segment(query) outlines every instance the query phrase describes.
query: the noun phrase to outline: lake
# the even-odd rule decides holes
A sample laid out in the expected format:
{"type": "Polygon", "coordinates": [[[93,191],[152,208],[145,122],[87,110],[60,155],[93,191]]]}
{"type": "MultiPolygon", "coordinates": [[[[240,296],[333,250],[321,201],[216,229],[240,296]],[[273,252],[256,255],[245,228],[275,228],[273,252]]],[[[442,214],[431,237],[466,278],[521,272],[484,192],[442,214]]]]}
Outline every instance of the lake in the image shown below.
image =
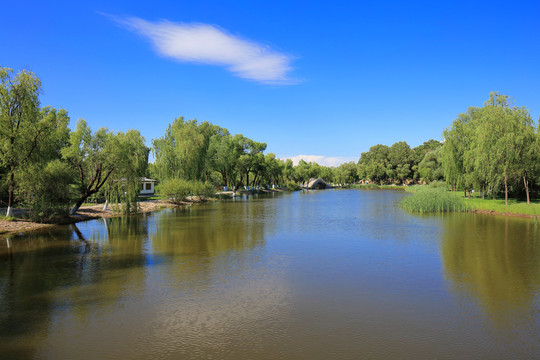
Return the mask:
{"type": "Polygon", "coordinates": [[[0,358],[19,359],[479,359],[540,359],[540,227],[534,220],[474,214],[418,215],[407,213],[395,205],[406,192],[387,190],[327,190],[251,196],[227,201],[164,210],[136,216],[89,221],[48,232],[0,238],[0,358]]]}

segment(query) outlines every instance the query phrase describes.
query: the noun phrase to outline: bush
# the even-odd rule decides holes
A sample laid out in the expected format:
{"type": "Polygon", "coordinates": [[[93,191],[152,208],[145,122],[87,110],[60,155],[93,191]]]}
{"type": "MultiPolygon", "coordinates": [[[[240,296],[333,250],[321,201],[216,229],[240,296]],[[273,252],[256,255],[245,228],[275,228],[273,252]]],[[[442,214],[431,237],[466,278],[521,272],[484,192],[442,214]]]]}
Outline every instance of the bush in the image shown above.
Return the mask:
{"type": "Polygon", "coordinates": [[[157,188],[157,192],[161,195],[165,196],[170,199],[175,203],[179,203],[185,200],[188,196],[192,196],[196,195],[206,197],[212,196],[214,193],[213,185],[197,181],[190,181],[182,179],[169,179],[162,182],[157,188]]]}
{"type": "Polygon", "coordinates": [[[444,188],[446,191],[448,188],[447,182],[443,181],[436,180],[432,182],[428,185],[431,188],[444,188]]]}
{"type": "Polygon", "coordinates": [[[461,198],[441,187],[429,188],[431,187],[418,187],[414,194],[401,199],[400,206],[409,211],[424,213],[435,212],[437,213],[442,212],[455,212],[466,211],[466,204],[461,198]]]}
{"type": "Polygon", "coordinates": [[[299,185],[297,183],[288,181],[285,185],[285,188],[289,191],[296,191],[301,189],[299,185]]]}
{"type": "Polygon", "coordinates": [[[26,174],[19,174],[20,181],[17,195],[18,199],[22,205],[28,207],[30,219],[34,221],[44,221],[58,215],[67,215],[75,194],[72,185],[74,178],[73,170],[65,163],[59,160],[49,162],[43,169],[39,164],[35,164],[25,169],[26,174]]]}

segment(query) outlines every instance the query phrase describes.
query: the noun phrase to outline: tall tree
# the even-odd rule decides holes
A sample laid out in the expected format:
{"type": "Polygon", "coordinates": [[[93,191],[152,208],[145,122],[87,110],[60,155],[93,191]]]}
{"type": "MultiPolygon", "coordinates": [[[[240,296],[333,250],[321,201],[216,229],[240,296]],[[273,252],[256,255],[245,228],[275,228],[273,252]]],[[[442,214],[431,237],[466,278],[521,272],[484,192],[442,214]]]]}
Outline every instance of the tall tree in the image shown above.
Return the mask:
{"type": "Polygon", "coordinates": [[[501,175],[504,183],[505,204],[508,205],[509,182],[511,178],[523,178],[527,197],[529,198],[528,180],[530,169],[530,157],[534,155],[531,151],[534,143],[534,127],[532,119],[527,109],[511,106],[512,102],[508,96],[493,92],[484,105],[481,118],[477,127],[477,147],[483,151],[478,153],[479,159],[489,156],[493,173],[501,175]]]}
{"type": "Polygon", "coordinates": [[[238,134],[233,137],[237,151],[242,154],[238,159],[237,168],[240,174],[240,182],[247,186],[250,186],[250,173],[257,168],[260,163],[264,163],[264,156],[261,155],[266,148],[268,144],[254,141],[240,134],[238,134]]]}
{"type": "Polygon", "coordinates": [[[440,146],[434,150],[427,152],[422,160],[418,165],[418,173],[421,178],[428,182],[431,182],[437,180],[443,180],[444,176],[443,170],[440,161],[440,151],[442,146],[438,145],[440,146]]]}
{"type": "Polygon", "coordinates": [[[13,76],[13,70],[8,68],[0,68],[0,162],[7,169],[8,181],[8,207],[6,215],[11,217],[16,184],[15,173],[21,167],[37,158],[37,154],[40,148],[46,148],[56,144],[55,139],[59,139],[61,133],[65,133],[69,119],[65,110],[57,111],[51,108],[40,109],[39,95],[41,91],[41,82],[35,74],[24,70],[13,76]]]}
{"type": "Polygon", "coordinates": [[[387,178],[388,158],[388,153],[389,149],[387,145],[378,144],[371,147],[368,152],[362,153],[358,163],[358,174],[360,178],[369,179],[374,182],[381,183],[387,178]]]}
{"type": "Polygon", "coordinates": [[[388,159],[387,174],[393,181],[400,180],[402,184],[405,179],[411,175],[411,164],[413,160],[413,153],[409,145],[405,141],[401,141],[395,143],[389,147],[388,152],[388,159]]]}
{"type": "MultiPolygon", "coordinates": [[[[63,157],[78,171],[79,197],[70,213],[75,214],[86,199],[99,191],[114,176],[114,181],[119,181],[124,177],[123,181],[141,181],[137,178],[144,175],[146,169],[148,150],[144,144],[144,140],[136,130],[131,130],[126,133],[115,134],[104,127],[93,133],[84,119],[79,119],[75,131],[71,132],[69,145],[62,150],[63,157]]],[[[131,182],[125,184],[130,190],[131,182]]]]}

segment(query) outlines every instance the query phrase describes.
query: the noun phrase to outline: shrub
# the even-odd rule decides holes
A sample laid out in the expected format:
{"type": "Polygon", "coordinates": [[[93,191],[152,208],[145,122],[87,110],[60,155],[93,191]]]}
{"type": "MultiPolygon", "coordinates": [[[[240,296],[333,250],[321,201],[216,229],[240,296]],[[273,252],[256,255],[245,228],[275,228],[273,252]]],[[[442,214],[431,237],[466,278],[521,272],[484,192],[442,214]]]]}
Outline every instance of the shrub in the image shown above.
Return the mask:
{"type": "Polygon", "coordinates": [[[432,182],[428,185],[431,188],[444,188],[446,191],[448,188],[447,182],[443,181],[436,180],[432,182]]]}
{"type": "Polygon", "coordinates": [[[27,173],[26,175],[21,174],[18,192],[18,199],[22,205],[28,207],[30,219],[36,221],[44,221],[58,215],[66,215],[69,211],[69,207],[75,195],[72,185],[74,178],[73,170],[65,163],[59,160],[49,162],[43,169],[39,164],[35,164],[26,169],[27,173]]]}
{"type": "Polygon", "coordinates": [[[213,185],[197,181],[190,181],[182,179],[169,179],[162,182],[157,188],[157,192],[161,195],[165,196],[170,199],[175,203],[179,203],[184,200],[189,196],[196,195],[206,197],[212,196],[214,192],[213,185]]]}
{"type": "Polygon", "coordinates": [[[442,212],[455,212],[466,211],[466,205],[464,201],[453,193],[446,190],[445,188],[439,187],[432,188],[428,187],[419,187],[413,195],[402,198],[400,206],[409,211],[424,213],[435,212],[437,213],[442,212]]]}
{"type": "Polygon", "coordinates": [[[296,191],[301,189],[299,185],[298,184],[294,182],[288,181],[287,183],[286,181],[285,188],[289,191],[296,191]]]}

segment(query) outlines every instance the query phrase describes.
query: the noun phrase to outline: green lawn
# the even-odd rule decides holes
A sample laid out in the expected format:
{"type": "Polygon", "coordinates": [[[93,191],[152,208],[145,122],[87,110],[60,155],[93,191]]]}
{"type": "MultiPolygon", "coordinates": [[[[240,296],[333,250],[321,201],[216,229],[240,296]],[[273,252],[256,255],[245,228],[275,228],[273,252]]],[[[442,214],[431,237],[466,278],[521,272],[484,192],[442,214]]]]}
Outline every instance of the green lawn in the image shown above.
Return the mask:
{"type": "MultiPolygon", "coordinates": [[[[493,211],[499,213],[524,214],[527,215],[540,216],[540,200],[531,201],[531,204],[527,204],[526,201],[520,201],[510,198],[506,207],[504,199],[486,199],[482,200],[476,193],[471,198],[465,197],[463,191],[447,191],[444,197],[448,198],[442,202],[449,202],[448,195],[450,194],[464,204],[466,210],[471,211],[479,210],[480,211],[493,211]]],[[[430,203],[438,200],[437,192],[429,191],[429,187],[425,186],[411,186],[404,189],[414,194],[412,198],[405,201],[411,203],[408,210],[429,212],[434,210],[423,210],[425,209],[431,209],[430,203]]]]}
{"type": "MultiPolygon", "coordinates": [[[[501,213],[526,214],[529,215],[540,215],[540,201],[532,201],[530,205],[523,201],[518,201],[510,198],[506,207],[504,199],[487,199],[483,200],[480,198],[464,198],[467,208],[471,210],[478,210],[493,211],[501,213]]],[[[458,195],[463,198],[463,194],[458,195]]]]}

